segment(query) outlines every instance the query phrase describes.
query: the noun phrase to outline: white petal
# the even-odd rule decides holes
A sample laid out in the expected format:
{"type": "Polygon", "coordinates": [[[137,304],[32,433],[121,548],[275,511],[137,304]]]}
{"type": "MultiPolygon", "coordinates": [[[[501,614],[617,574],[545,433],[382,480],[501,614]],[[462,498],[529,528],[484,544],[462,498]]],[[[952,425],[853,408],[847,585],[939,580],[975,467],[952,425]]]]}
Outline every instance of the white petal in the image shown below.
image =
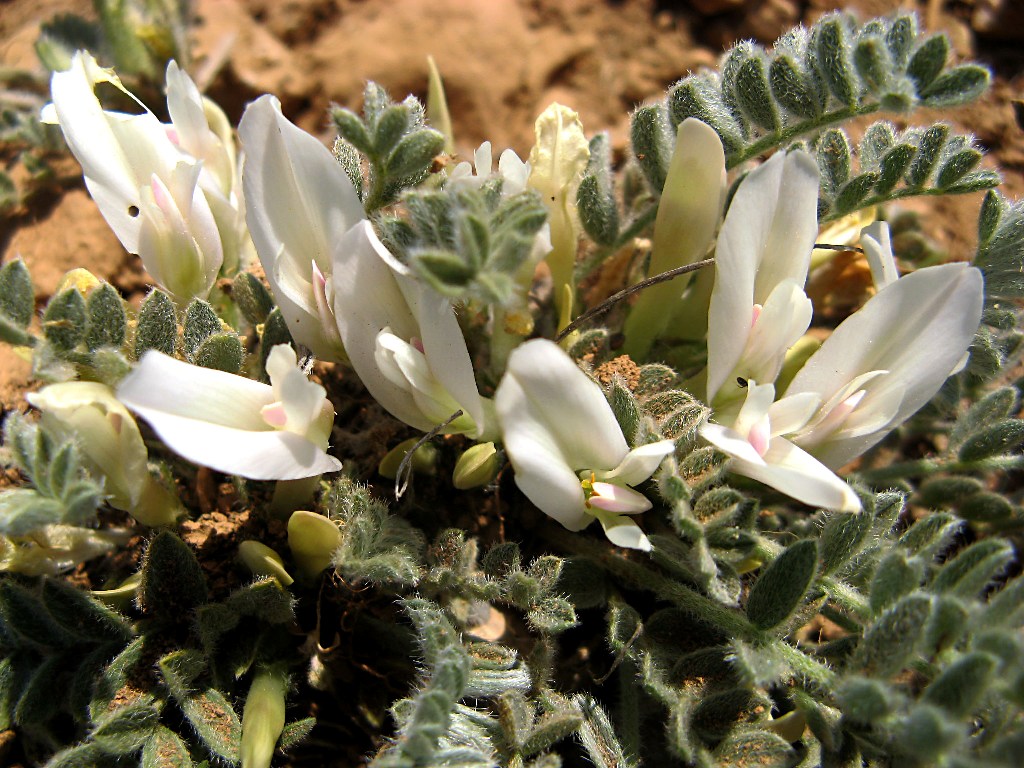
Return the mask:
{"type": "Polygon", "coordinates": [[[229,427],[151,408],[132,406],[135,411],[148,422],[164,442],[178,454],[192,462],[226,473],[258,480],[284,480],[299,479],[339,470],[342,462],[327,454],[309,440],[290,432],[280,431],[253,431],[229,427]]]}
{"type": "Polygon", "coordinates": [[[730,471],[759,481],[805,504],[826,509],[855,512],[860,511],[862,505],[853,490],[827,467],[809,454],[783,438],[774,437],[762,463],[752,463],[736,457],[729,465],[730,471]]]}
{"type": "Polygon", "coordinates": [[[378,241],[369,222],[363,221],[344,234],[338,241],[333,263],[334,311],[339,332],[351,365],[374,399],[398,419],[422,431],[428,431],[437,425],[422,413],[405,388],[397,385],[382,373],[376,359],[378,335],[387,327],[402,340],[420,336],[420,330],[399,286],[394,272],[382,259],[375,246],[378,241]]]}
{"type": "Polygon", "coordinates": [[[268,426],[259,414],[260,409],[275,402],[276,398],[270,386],[236,375],[192,365],[152,350],[145,353],[135,368],[121,383],[117,389],[117,398],[129,408],[140,413],[164,413],[244,430],[256,431],[267,430],[268,426]]]}
{"type": "Polygon", "coordinates": [[[715,280],[709,311],[708,351],[708,401],[712,400],[728,379],[742,356],[750,331],[750,312],[754,304],[764,304],[777,285],[790,278],[800,287],[805,283],[817,226],[818,169],[814,160],[804,152],[796,151],[785,155],[780,152],[752,172],[740,183],[720,232],[716,249],[715,280]]]}
{"type": "Polygon", "coordinates": [[[599,515],[598,519],[601,524],[608,539],[616,546],[648,552],[652,550],[652,544],[637,524],[631,518],[619,515],[599,515]]]}
{"type": "MultiPolygon", "coordinates": [[[[542,339],[534,339],[519,346],[510,354],[505,379],[514,379],[521,389],[524,400],[513,407],[507,401],[504,409],[499,404],[499,416],[506,432],[521,418],[535,419],[538,428],[549,432],[573,470],[592,470],[611,469],[618,466],[629,450],[612,410],[600,389],[556,343],[542,339]]],[[[496,395],[498,399],[504,379],[496,395]]]]}
{"type": "Polygon", "coordinates": [[[585,496],[574,468],[569,465],[556,439],[539,417],[534,402],[529,399],[518,381],[506,375],[499,386],[495,399],[496,412],[503,428],[502,441],[515,471],[515,483],[535,506],[570,530],[580,531],[592,521],[585,508],[585,496]]]}
{"type": "MultiPolygon", "coordinates": [[[[901,393],[901,402],[887,429],[893,428],[919,409],[934,395],[961,359],[972,340],[979,324],[983,301],[983,281],[980,271],[962,262],[926,268],[901,278],[885,288],[841,324],[797,374],[787,393],[814,392],[828,400],[859,375],[881,369],[889,372],[864,385],[868,393],[857,409],[884,409],[894,391],[901,393]]],[[[866,450],[884,437],[885,430],[853,439],[830,442],[813,450],[827,466],[838,467],[866,450]]]]}
{"type": "Polygon", "coordinates": [[[795,281],[787,279],[779,283],[770,294],[751,329],[746,347],[739,365],[738,372],[745,377],[766,383],[774,382],[782,368],[787,351],[803,336],[810,324],[813,311],[812,303],[795,281]]]}
{"type": "Polygon", "coordinates": [[[867,258],[876,290],[880,290],[898,279],[899,275],[892,250],[889,227],[885,222],[877,221],[861,230],[861,244],[867,258]]]}
{"type": "Polygon", "coordinates": [[[640,446],[630,451],[614,469],[608,472],[597,472],[598,479],[612,481],[630,486],[635,486],[651,477],[658,468],[665,457],[674,451],[675,446],[673,440],[663,440],[658,442],[640,446]]]}
{"type": "Polygon", "coordinates": [[[788,434],[802,428],[810,420],[821,403],[821,397],[814,393],[801,393],[799,394],[789,395],[773,403],[769,408],[768,414],[771,424],[772,436],[788,434]]]}
{"type": "Polygon", "coordinates": [[[728,455],[749,464],[764,465],[764,460],[750,443],[745,435],[731,428],[717,424],[706,422],[698,428],[700,436],[728,455]]]}
{"type": "Polygon", "coordinates": [[[238,129],[247,158],[243,172],[247,222],[258,254],[294,338],[324,358],[338,359],[339,353],[321,327],[312,288],[311,262],[315,261],[325,276],[330,274],[331,247],[365,215],[351,182],[341,166],[326,147],[283,117],[277,98],[265,95],[248,106],[238,129]]]}

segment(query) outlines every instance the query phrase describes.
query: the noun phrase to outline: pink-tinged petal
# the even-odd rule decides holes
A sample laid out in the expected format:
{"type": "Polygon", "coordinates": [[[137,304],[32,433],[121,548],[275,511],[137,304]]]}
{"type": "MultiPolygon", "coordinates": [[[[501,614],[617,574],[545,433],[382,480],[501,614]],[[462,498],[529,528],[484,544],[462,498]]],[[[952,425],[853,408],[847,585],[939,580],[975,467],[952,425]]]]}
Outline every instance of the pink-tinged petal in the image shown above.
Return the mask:
{"type": "Polygon", "coordinates": [[[747,378],[767,383],[774,382],[782,368],[787,351],[802,337],[810,324],[813,311],[812,303],[795,281],[787,279],[779,283],[756,314],[737,373],[747,378]]]}
{"type": "Polygon", "coordinates": [[[874,285],[877,291],[898,280],[899,275],[892,250],[889,226],[884,222],[876,221],[861,230],[861,245],[864,250],[871,272],[874,285]]]}
{"type": "Polygon", "coordinates": [[[722,425],[706,422],[698,428],[699,435],[727,455],[750,464],[764,464],[764,460],[759,453],[750,443],[746,435],[728,427],[722,425]]]}
{"type": "Polygon", "coordinates": [[[602,514],[597,517],[604,530],[606,537],[616,546],[648,552],[652,550],[652,544],[640,527],[632,519],[620,515],[602,514]]]}
{"type": "Polygon", "coordinates": [[[630,515],[637,514],[647,511],[653,506],[650,500],[641,493],[625,486],[602,482],[593,482],[591,486],[593,494],[587,501],[589,507],[607,512],[630,515]]]}
{"type": "Polygon", "coordinates": [[[121,383],[117,389],[117,398],[132,410],[165,413],[243,430],[256,431],[266,430],[267,426],[260,415],[261,408],[277,401],[270,386],[236,375],[192,365],[151,350],[145,353],[135,368],[121,383]]]}
{"type": "Polygon", "coordinates": [[[709,308],[708,348],[708,401],[712,401],[729,379],[747,347],[751,306],[765,303],[778,284],[785,280],[793,280],[800,287],[805,282],[817,226],[818,169],[814,160],[807,153],[796,151],[788,154],[778,153],[748,175],[740,184],[727,213],[717,241],[714,287],[709,308]]]}
{"type": "MultiPolygon", "coordinates": [[[[630,450],[612,411],[599,386],[582,372],[573,360],[555,343],[542,339],[533,339],[517,347],[509,357],[505,380],[514,380],[518,385],[526,402],[522,404],[551,435],[574,470],[599,470],[616,468],[630,450]]],[[[517,419],[514,409],[506,407],[501,421],[506,432],[517,419]]]]}
{"type": "Polygon", "coordinates": [[[961,262],[925,268],[895,281],[869,300],[864,307],[843,322],[797,374],[787,392],[815,392],[828,401],[857,377],[875,371],[889,371],[862,385],[868,393],[859,404],[855,416],[866,421],[870,411],[891,413],[894,398],[899,397],[899,406],[886,427],[873,433],[845,439],[827,440],[812,450],[829,467],[839,467],[880,441],[886,433],[929,402],[963,357],[979,325],[983,302],[982,272],[961,262]]]}
{"type": "Polygon", "coordinates": [[[600,480],[613,480],[618,483],[633,486],[637,485],[651,477],[658,468],[665,457],[671,454],[675,448],[675,444],[671,439],[643,445],[630,451],[612,471],[595,473],[600,480]]]}
{"type": "Polygon", "coordinates": [[[827,467],[809,454],[783,438],[777,437],[772,439],[769,449],[763,457],[763,462],[755,463],[736,457],[729,465],[730,471],[763,483],[795,499],[811,506],[827,509],[854,512],[860,511],[861,505],[859,499],[850,487],[827,467]]]}
{"type": "Polygon", "coordinates": [[[264,420],[268,425],[277,429],[283,429],[287,423],[288,419],[283,403],[277,402],[260,408],[260,413],[264,420]]]}
{"type": "Polygon", "coordinates": [[[325,146],[283,117],[277,98],[263,96],[248,106],[238,129],[246,156],[243,177],[247,221],[256,249],[289,327],[296,340],[326,359],[339,359],[341,352],[334,347],[321,326],[312,289],[310,261],[315,261],[325,275],[330,269],[332,247],[352,226],[366,216],[347,174],[325,146]]]}

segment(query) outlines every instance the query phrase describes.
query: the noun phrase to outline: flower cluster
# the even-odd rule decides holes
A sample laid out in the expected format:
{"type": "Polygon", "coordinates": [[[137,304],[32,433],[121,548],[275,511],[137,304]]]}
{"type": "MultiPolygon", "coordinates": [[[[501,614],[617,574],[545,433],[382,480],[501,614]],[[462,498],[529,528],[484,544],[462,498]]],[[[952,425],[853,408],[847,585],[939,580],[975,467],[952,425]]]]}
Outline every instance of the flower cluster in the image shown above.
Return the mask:
{"type": "MultiPolygon", "coordinates": [[[[351,174],[324,145],[286,119],[276,98],[264,95],[248,106],[238,129],[246,161],[239,178],[228,122],[173,62],[166,71],[170,124],[161,124],[148,110],[135,116],[102,110],[93,90],[102,81],[128,92],[87,54],[78,53],[69,71],[54,75],[51,119],[58,121],[84,169],[87,185],[117,235],[179,303],[209,294],[216,276],[237,270],[250,237],[278,307],[295,342],[321,359],[349,365],[375,399],[396,418],[425,433],[443,424],[444,432],[504,446],[519,488],[541,510],[574,532],[597,519],[611,542],[647,551],[652,544],[633,517],[654,505],[638,488],[676,448],[670,439],[630,447],[601,388],[554,342],[514,335],[504,355],[492,354],[493,399],[483,394],[456,308],[387,247],[366,212],[351,174]]],[[[878,292],[808,356],[798,357],[815,310],[804,291],[817,232],[818,166],[805,151],[779,152],[741,180],[722,220],[726,186],[725,152],[715,130],[692,118],[680,123],[655,223],[651,271],[661,272],[714,254],[715,268],[688,284],[663,283],[634,304],[625,325],[627,351],[642,359],[661,335],[707,339],[707,368],[699,386],[714,415],[699,428],[701,437],[731,457],[730,468],[812,506],[856,512],[861,501],[834,471],[870,448],[927,402],[963,359],[981,317],[982,283],[979,271],[962,263],[929,267],[899,278],[885,225],[871,225],[861,236],[878,292]]],[[[338,470],[341,462],[326,453],[335,412],[323,388],[301,372],[294,349],[281,344],[266,359],[270,386],[149,351],[112,395],[83,391],[122,424],[134,424],[124,406],[145,419],[170,448],[198,464],[253,479],[295,480],[338,470]]],[[[525,308],[535,265],[545,258],[553,297],[563,318],[572,314],[573,272],[581,229],[574,198],[591,153],[576,113],[555,104],[538,118],[536,143],[528,164],[506,149],[494,174],[489,142],[447,174],[446,189],[485,192],[493,186],[505,197],[537,190],[548,209],[549,225],[534,237],[533,256],[515,277],[525,308]]],[[[73,395],[50,389],[32,401],[49,414],[58,414],[73,395]]],[[[111,471],[113,498],[124,508],[137,509],[140,490],[120,483],[111,471]]],[[[133,445],[132,462],[146,461],[136,430],[121,435],[133,445]]]]}

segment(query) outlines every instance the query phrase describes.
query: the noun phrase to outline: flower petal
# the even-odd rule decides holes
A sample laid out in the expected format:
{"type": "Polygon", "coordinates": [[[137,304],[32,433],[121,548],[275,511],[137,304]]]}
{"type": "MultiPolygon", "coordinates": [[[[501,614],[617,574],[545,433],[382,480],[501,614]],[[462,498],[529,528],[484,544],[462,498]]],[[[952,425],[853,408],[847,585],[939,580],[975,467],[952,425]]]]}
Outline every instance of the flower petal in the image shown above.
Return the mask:
{"type": "Polygon", "coordinates": [[[899,275],[892,250],[889,227],[885,222],[877,221],[861,230],[860,242],[867,258],[876,290],[880,290],[898,279],[899,275]]]}
{"type": "Polygon", "coordinates": [[[192,365],[152,350],[145,353],[133,371],[123,379],[117,390],[117,398],[130,409],[139,413],[164,413],[242,430],[257,431],[267,430],[268,426],[259,415],[261,409],[277,400],[270,386],[236,375],[192,365]]]}
{"type": "Polygon", "coordinates": [[[750,333],[750,312],[755,303],[763,305],[778,284],[788,279],[804,286],[817,227],[818,168],[814,160],[805,152],[795,151],[788,154],[778,153],[748,175],[740,184],[730,206],[719,235],[716,250],[715,283],[710,302],[708,341],[708,402],[712,401],[741,359],[750,333]]]}
{"type": "Polygon", "coordinates": [[[515,483],[535,506],[570,530],[577,531],[586,527],[593,519],[586,513],[584,492],[574,469],[570,467],[555,437],[549,431],[542,414],[537,411],[536,402],[530,398],[516,379],[506,375],[499,386],[495,399],[496,412],[503,428],[502,441],[515,471],[515,483]]]}
{"type": "Polygon", "coordinates": [[[640,527],[629,517],[619,515],[601,514],[596,516],[602,526],[607,537],[616,546],[648,552],[652,550],[652,544],[640,527]]]}
{"type": "Polygon", "coordinates": [[[901,393],[900,406],[885,429],[847,439],[827,440],[812,450],[827,466],[838,467],[868,449],[932,398],[957,365],[973,339],[980,320],[983,302],[983,283],[981,271],[961,262],[925,268],[897,280],[872,297],[863,308],[846,319],[799,371],[786,393],[815,392],[826,402],[856,377],[874,371],[889,371],[863,384],[867,394],[858,405],[856,416],[866,420],[869,409],[891,410],[893,392],[901,393]]]}
{"type": "MultiPolygon", "coordinates": [[[[827,467],[812,456],[784,438],[775,436],[771,441],[762,463],[750,462],[734,454],[729,466],[730,471],[759,481],[805,504],[826,509],[854,512],[860,511],[861,505],[859,499],[850,487],[827,467]]],[[[717,447],[728,453],[722,445],[715,443],[717,447]]]]}
{"type": "Polygon", "coordinates": [[[643,445],[631,450],[613,470],[606,472],[596,472],[598,479],[612,481],[630,486],[635,486],[643,482],[653,475],[660,465],[664,458],[674,451],[675,445],[672,440],[663,440],[658,442],[643,445]]]}
{"type": "Polygon", "coordinates": [[[297,341],[326,359],[339,359],[340,353],[320,324],[312,287],[311,261],[315,261],[324,274],[329,274],[332,247],[342,235],[365,216],[362,206],[346,173],[327,147],[283,117],[278,99],[264,95],[248,106],[240,123],[239,132],[246,156],[243,178],[247,222],[258,254],[292,334],[297,341]]]}
{"type": "Polygon", "coordinates": [[[506,380],[515,380],[522,398],[514,403],[508,397],[504,406],[498,405],[499,415],[504,430],[516,429],[520,418],[533,420],[536,429],[548,432],[573,470],[598,470],[616,468],[630,450],[612,411],[599,386],[582,372],[571,358],[555,343],[542,339],[535,339],[518,346],[510,355],[505,376],[496,395],[497,400],[506,380]]]}

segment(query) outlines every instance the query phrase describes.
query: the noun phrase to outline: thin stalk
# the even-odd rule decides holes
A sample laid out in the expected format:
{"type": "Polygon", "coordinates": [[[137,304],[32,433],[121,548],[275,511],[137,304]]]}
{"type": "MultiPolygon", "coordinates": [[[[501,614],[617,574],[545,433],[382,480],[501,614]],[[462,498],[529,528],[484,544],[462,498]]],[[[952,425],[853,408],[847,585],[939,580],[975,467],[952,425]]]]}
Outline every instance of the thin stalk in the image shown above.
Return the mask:
{"type": "Polygon", "coordinates": [[[818,117],[788,126],[780,130],[762,137],[735,154],[727,157],[726,163],[729,170],[741,164],[789,141],[803,134],[813,132],[830,125],[879,111],[881,107],[880,102],[853,107],[847,107],[831,112],[825,113],[818,117]]]}

